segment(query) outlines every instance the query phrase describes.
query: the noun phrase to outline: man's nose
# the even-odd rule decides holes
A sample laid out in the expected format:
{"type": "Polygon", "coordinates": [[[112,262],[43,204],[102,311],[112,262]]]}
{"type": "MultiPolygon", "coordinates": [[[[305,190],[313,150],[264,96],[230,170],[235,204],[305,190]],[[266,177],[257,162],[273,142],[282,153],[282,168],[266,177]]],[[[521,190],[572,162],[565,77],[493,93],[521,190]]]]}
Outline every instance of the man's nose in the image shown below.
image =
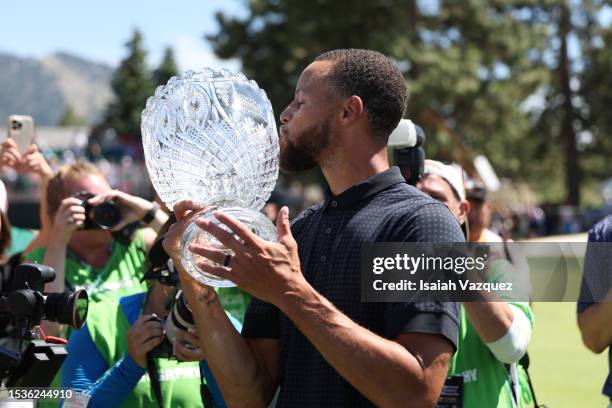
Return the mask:
{"type": "Polygon", "coordinates": [[[288,124],[291,119],[290,106],[284,109],[284,110],[280,115],[280,120],[282,124],[288,124]]]}

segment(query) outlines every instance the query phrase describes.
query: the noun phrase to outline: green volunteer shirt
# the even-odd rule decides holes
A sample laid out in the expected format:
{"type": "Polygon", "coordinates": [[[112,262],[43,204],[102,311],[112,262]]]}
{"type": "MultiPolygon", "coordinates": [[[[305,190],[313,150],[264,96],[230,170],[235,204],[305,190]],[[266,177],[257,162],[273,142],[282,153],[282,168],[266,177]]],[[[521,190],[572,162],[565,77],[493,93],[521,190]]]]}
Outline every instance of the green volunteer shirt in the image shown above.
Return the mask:
{"type": "MultiPolygon", "coordinates": [[[[122,307],[117,299],[109,299],[94,304],[91,309],[91,314],[88,318],[87,325],[91,337],[97,349],[110,368],[128,353],[127,333],[130,325],[122,307]]],[[[181,362],[169,359],[159,358],[155,361],[159,368],[159,372],[161,392],[164,398],[164,407],[203,407],[200,392],[200,374],[198,362],[181,362]]],[[[152,391],[149,375],[144,374],[134,389],[126,398],[120,406],[127,408],[148,407],[159,407],[152,391]]],[[[146,300],[146,296],[142,296],[142,301],[146,300]]]]}
{"type": "MultiPolygon", "coordinates": [[[[511,375],[506,365],[498,360],[482,340],[470,322],[462,304],[460,311],[460,323],[457,350],[451,361],[448,372],[449,376],[459,375],[463,376],[463,408],[512,408],[517,406],[514,402],[511,375]]],[[[512,264],[504,260],[499,260],[492,263],[488,275],[488,282],[512,282],[515,289],[511,294],[498,294],[507,304],[516,306],[528,318],[533,329],[534,317],[528,302],[520,301],[528,299],[527,288],[516,285],[520,278],[512,264]]],[[[518,376],[518,408],[533,406],[533,398],[527,380],[526,372],[520,364],[514,363],[518,376]]]]}
{"type": "MultiPolygon", "coordinates": [[[[74,253],[68,251],[65,263],[65,279],[68,290],[86,289],[91,304],[107,298],[116,298],[147,290],[146,284],[139,282],[143,275],[143,266],[147,251],[141,231],[137,231],[133,240],[127,245],[112,241],[112,249],[108,262],[101,268],[95,268],[79,259],[74,253]]],[[[46,246],[32,250],[25,255],[24,259],[42,264],[46,250],[46,246]]]]}

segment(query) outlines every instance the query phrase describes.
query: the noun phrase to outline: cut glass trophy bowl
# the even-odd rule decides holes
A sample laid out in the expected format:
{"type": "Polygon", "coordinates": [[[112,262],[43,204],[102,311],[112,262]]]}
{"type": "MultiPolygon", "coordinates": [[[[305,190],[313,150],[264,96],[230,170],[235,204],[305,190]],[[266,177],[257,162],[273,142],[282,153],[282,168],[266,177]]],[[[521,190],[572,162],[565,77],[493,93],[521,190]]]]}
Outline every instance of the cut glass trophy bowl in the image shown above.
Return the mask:
{"type": "MultiPolygon", "coordinates": [[[[275,185],[278,174],[279,143],[276,125],[271,105],[264,91],[242,74],[236,74],[224,69],[218,71],[207,68],[200,72],[188,71],[179,77],[172,77],[165,86],[160,86],[148,100],[142,115],[142,138],[146,164],[154,189],[169,209],[182,200],[193,200],[206,208],[197,217],[203,217],[230,231],[211,214],[217,209],[222,210],[242,222],[263,240],[275,241],[276,235],[274,224],[260,212],[275,185]]],[[[220,248],[225,248],[215,238],[192,223],[187,228],[181,242],[182,265],[198,282],[217,287],[235,286],[232,282],[202,271],[196,264],[200,261],[210,262],[188,250],[189,243],[196,242],[220,248]]]]}

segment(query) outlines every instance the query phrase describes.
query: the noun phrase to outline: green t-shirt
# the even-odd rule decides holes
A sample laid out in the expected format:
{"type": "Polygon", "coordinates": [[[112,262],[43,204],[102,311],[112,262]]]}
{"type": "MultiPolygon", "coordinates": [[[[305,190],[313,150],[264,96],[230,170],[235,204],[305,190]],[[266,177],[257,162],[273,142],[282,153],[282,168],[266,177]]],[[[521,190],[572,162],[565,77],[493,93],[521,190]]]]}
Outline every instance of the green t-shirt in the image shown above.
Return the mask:
{"type": "MultiPolygon", "coordinates": [[[[457,351],[452,358],[449,368],[448,375],[463,375],[463,408],[511,408],[516,407],[513,397],[511,374],[504,364],[497,359],[480,337],[470,322],[462,304],[460,311],[460,320],[457,351]]],[[[500,260],[493,263],[487,279],[490,282],[516,281],[517,277],[512,266],[509,262],[500,260]]],[[[520,365],[515,363],[518,377],[519,408],[533,406],[533,398],[527,382],[526,372],[520,365]]],[[[528,302],[515,301],[526,299],[527,294],[516,292],[510,298],[503,294],[501,296],[507,303],[520,309],[527,316],[533,328],[534,318],[528,302]]]]}
{"type": "MultiPolygon", "coordinates": [[[[127,332],[131,326],[125,313],[123,306],[141,310],[146,296],[139,294],[122,299],[127,302],[138,302],[138,305],[121,304],[118,300],[108,299],[92,305],[91,314],[87,321],[87,326],[90,335],[97,349],[110,368],[128,353],[127,332]]],[[[155,360],[159,370],[161,392],[164,400],[164,407],[202,407],[202,402],[200,394],[200,374],[198,362],[183,362],[161,358],[155,360]]],[[[158,408],[157,401],[152,392],[149,376],[145,373],[131,393],[126,398],[120,406],[129,408],[142,407],[158,408]]]]}
{"type": "MultiPolygon", "coordinates": [[[[106,300],[116,300],[124,296],[147,291],[147,284],[139,282],[143,275],[143,268],[147,251],[141,231],[137,231],[133,240],[127,246],[113,240],[111,255],[103,268],[95,268],[79,259],[74,253],[67,251],[65,263],[65,276],[66,290],[86,289],[89,299],[89,307],[87,322],[92,318],[96,303],[106,300]]],[[[24,255],[24,259],[36,263],[43,263],[46,247],[41,247],[33,250],[24,255]]],[[[59,387],[61,376],[61,368],[54,378],[50,386],[59,387]]],[[[40,407],[55,407],[59,405],[48,401],[43,401],[36,405],[40,407]]],[[[61,337],[68,338],[71,331],[71,327],[66,327],[61,337]]]]}
{"type": "MultiPolygon", "coordinates": [[[[65,279],[68,290],[84,289],[87,291],[91,304],[107,298],[117,298],[135,293],[147,291],[147,284],[139,282],[143,275],[143,266],[147,252],[141,231],[137,231],[134,239],[127,245],[113,241],[111,254],[105,266],[101,268],[92,267],[81,260],[71,252],[67,252],[65,264],[65,279]]],[[[47,248],[43,247],[32,250],[23,257],[27,260],[38,263],[42,263],[47,248]]]]}
{"type": "MultiPolygon", "coordinates": [[[[461,306],[459,335],[457,351],[451,360],[448,375],[463,375],[463,408],[478,408],[482,407],[493,408],[514,408],[511,376],[504,364],[497,359],[482,340],[468,319],[465,309],[461,306]]],[[[520,402],[519,407],[527,407],[533,404],[532,396],[526,381],[526,374],[522,367],[517,364],[519,383],[520,402]]],[[[512,304],[521,309],[533,323],[533,317],[529,305],[518,302],[512,304]]]]}

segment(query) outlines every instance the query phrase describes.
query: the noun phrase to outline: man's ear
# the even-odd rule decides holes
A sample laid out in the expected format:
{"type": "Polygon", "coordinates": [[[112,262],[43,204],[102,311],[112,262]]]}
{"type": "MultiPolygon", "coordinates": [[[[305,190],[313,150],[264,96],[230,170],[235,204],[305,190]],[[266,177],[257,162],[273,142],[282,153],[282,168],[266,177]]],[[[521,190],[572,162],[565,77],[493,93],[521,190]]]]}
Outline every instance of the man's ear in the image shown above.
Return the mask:
{"type": "Polygon", "coordinates": [[[363,102],[359,96],[354,95],[346,99],[343,107],[341,119],[346,125],[351,124],[355,122],[361,118],[364,113],[364,107],[363,102]]]}

